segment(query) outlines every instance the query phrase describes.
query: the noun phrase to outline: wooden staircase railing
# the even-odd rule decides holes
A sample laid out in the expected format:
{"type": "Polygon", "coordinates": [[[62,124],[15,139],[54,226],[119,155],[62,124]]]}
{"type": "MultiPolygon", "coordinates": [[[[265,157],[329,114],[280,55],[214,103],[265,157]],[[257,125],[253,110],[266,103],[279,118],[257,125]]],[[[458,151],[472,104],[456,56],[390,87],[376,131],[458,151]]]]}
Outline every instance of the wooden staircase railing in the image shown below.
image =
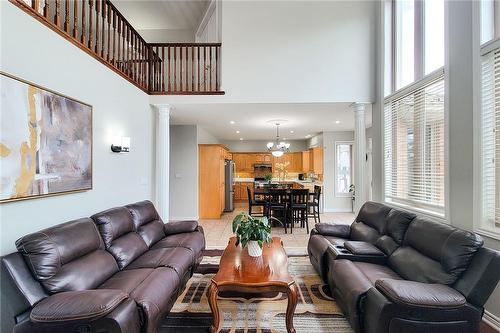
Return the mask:
{"type": "Polygon", "coordinates": [[[151,94],[225,94],[220,89],[219,79],[221,43],[204,44],[194,43],[169,43],[155,44],[147,43],[123,16],[109,0],[9,0],[14,4],[68,40],[144,91],[151,94]]]}

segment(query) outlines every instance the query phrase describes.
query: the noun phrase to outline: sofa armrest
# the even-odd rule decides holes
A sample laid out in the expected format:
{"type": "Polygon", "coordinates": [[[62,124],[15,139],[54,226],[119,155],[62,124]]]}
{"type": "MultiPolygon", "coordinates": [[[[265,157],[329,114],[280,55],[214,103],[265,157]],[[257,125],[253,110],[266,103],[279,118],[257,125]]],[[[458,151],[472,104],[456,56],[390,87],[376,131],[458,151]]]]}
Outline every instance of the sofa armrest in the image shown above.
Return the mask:
{"type": "Polygon", "coordinates": [[[164,225],[164,231],[166,236],[182,233],[187,233],[196,231],[198,228],[198,222],[193,220],[189,220],[187,221],[183,221],[169,222],[165,224],[164,225]]]}
{"type": "Polygon", "coordinates": [[[321,235],[325,236],[329,236],[345,238],[349,238],[350,234],[350,225],[338,224],[317,223],[315,226],[316,231],[321,235]]]}
{"type": "Polygon", "coordinates": [[[109,289],[102,289],[98,290],[90,290],[63,292],[51,295],[40,302],[32,309],[30,316],[31,321],[37,323],[48,323],[67,322],[81,320],[91,321],[100,318],[109,314],[117,307],[128,298],[128,295],[119,290],[109,289]]]}
{"type": "Polygon", "coordinates": [[[444,309],[452,309],[461,307],[466,304],[466,300],[464,296],[454,289],[442,284],[430,284],[405,280],[385,279],[378,279],[375,284],[376,288],[386,297],[391,301],[397,304],[405,306],[444,309]]]}

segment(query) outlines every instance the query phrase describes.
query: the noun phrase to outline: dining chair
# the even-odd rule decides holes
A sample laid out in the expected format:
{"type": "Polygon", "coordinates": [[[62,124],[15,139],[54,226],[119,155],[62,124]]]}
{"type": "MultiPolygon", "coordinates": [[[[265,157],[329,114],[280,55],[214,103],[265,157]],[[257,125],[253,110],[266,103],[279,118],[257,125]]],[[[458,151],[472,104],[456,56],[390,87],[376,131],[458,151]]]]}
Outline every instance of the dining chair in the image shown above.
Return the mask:
{"type": "Polygon", "coordinates": [[[290,201],[289,206],[290,214],[292,221],[292,226],[296,222],[300,222],[300,228],[306,227],[307,233],[309,235],[308,218],[308,208],[309,198],[310,194],[308,189],[292,189],[290,193],[290,201]]]}
{"type": "MultiPolygon", "coordinates": [[[[287,226],[289,222],[288,215],[288,195],[286,189],[280,189],[271,188],[269,191],[269,195],[268,199],[267,210],[269,218],[273,218],[279,221],[284,227],[286,234],[287,232],[287,226]]],[[[293,225],[291,224],[290,232],[293,233],[292,229],[293,225]]]]}
{"type": "Polygon", "coordinates": [[[266,213],[267,207],[267,202],[264,200],[256,200],[253,192],[249,186],[247,186],[248,204],[248,209],[249,213],[248,214],[252,216],[265,216],[268,214],[266,213]],[[262,209],[262,213],[253,213],[253,207],[261,207],[262,209]]]}
{"type": "Polygon", "coordinates": [[[321,186],[315,185],[314,186],[314,192],[310,194],[310,200],[308,203],[308,208],[307,210],[308,214],[308,218],[312,216],[314,218],[315,224],[320,222],[320,211],[319,206],[321,194],[321,186]]]}

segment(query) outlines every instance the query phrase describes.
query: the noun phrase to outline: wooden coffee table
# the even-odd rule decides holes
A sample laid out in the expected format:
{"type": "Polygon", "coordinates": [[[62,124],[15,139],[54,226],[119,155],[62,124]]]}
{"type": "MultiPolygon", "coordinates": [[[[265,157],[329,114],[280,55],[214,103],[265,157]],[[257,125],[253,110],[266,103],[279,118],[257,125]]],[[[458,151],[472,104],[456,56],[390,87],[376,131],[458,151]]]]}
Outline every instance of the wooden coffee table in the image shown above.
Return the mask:
{"type": "Polygon", "coordinates": [[[255,258],[249,256],[247,250],[242,248],[241,245],[236,247],[236,237],[231,237],[229,243],[224,252],[221,259],[218,272],[212,280],[209,289],[208,299],[213,317],[213,324],[211,328],[212,333],[218,332],[220,321],[220,315],[217,302],[218,292],[233,291],[243,293],[253,293],[280,292],[288,294],[288,302],[286,312],[286,322],[287,332],[291,333],[295,333],[293,322],[293,317],[297,303],[298,295],[298,288],[288,271],[288,258],[284,250],[282,242],[279,237],[273,237],[273,242],[270,244],[265,244],[263,248],[263,253],[261,257],[255,258]]]}

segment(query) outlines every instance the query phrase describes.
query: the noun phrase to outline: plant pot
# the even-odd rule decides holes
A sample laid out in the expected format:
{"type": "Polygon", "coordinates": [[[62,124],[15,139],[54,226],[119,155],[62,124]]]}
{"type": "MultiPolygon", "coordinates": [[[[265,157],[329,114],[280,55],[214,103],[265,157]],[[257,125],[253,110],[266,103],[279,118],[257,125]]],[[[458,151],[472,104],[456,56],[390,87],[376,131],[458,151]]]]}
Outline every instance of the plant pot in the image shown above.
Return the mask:
{"type": "Polygon", "coordinates": [[[262,249],[259,245],[257,241],[250,241],[247,243],[247,247],[248,253],[251,257],[260,257],[262,254],[262,249]]]}

